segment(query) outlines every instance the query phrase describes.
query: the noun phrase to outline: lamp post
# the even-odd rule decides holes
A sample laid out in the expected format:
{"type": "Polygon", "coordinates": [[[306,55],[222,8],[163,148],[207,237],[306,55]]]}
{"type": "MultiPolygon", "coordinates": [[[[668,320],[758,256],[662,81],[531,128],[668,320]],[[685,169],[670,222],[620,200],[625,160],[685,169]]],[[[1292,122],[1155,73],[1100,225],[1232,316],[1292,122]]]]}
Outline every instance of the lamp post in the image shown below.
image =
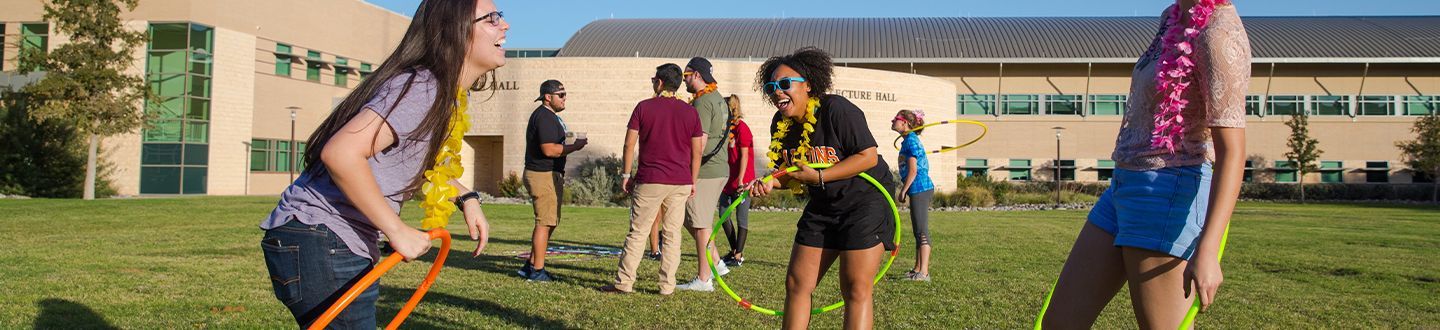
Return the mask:
{"type": "Polygon", "coordinates": [[[1056,155],[1053,163],[1055,172],[1054,174],[1055,188],[1055,204],[1057,207],[1060,205],[1062,197],[1061,194],[1062,165],[1061,160],[1061,144],[1062,132],[1066,128],[1057,126],[1051,128],[1055,130],[1056,146],[1056,155]]]}
{"type": "Polygon", "coordinates": [[[297,113],[301,108],[297,106],[290,106],[285,108],[290,111],[290,128],[289,151],[287,159],[287,168],[289,172],[291,182],[293,183],[295,179],[295,157],[296,153],[295,132],[297,113]]]}

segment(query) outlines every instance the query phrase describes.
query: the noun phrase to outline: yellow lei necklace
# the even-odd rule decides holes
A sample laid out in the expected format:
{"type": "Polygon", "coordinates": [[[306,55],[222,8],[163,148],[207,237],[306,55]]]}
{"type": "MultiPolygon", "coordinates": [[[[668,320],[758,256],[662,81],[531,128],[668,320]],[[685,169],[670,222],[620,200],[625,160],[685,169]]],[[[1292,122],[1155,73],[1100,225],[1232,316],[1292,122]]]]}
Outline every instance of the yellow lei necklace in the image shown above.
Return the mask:
{"type": "Polygon", "coordinates": [[[421,205],[425,212],[425,216],[421,223],[421,228],[425,230],[445,227],[456,208],[450,200],[458,195],[458,190],[448,182],[463,174],[460,151],[463,144],[463,138],[469,127],[467,111],[468,105],[468,93],[463,87],[457,94],[456,101],[457,105],[451,116],[448,136],[435,156],[434,167],[424,173],[426,180],[422,188],[425,198],[421,205]]]}
{"type": "MultiPolygon", "coordinates": [[[[804,117],[806,122],[802,125],[802,133],[799,145],[795,153],[789,154],[788,163],[793,165],[805,162],[805,156],[811,148],[811,136],[814,131],[814,125],[817,121],[815,113],[821,103],[817,97],[810,97],[804,117]]],[[[779,162],[784,146],[782,142],[790,129],[795,123],[793,119],[782,116],[782,120],[776,123],[767,155],[770,160],[770,167],[778,170],[783,163],[779,162]]],[[[803,186],[792,180],[789,188],[798,193],[803,192],[803,186]]]]}

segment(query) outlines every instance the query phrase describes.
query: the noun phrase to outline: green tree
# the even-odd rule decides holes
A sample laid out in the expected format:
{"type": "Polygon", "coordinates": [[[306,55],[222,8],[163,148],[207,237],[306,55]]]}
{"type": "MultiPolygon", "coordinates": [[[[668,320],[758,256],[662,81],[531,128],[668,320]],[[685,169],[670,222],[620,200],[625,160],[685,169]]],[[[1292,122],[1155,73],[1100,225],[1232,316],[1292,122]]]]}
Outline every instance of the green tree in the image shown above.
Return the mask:
{"type": "Polygon", "coordinates": [[[1430,114],[1417,120],[1412,128],[1412,132],[1417,135],[1415,140],[1398,142],[1396,146],[1402,151],[1402,158],[1410,168],[1427,175],[1433,180],[1432,197],[1432,204],[1440,198],[1440,114],[1433,112],[1430,114]]]}
{"type": "Polygon", "coordinates": [[[97,151],[101,137],[130,132],[143,125],[144,115],[137,108],[149,95],[143,77],[125,73],[136,61],[133,52],[147,41],[144,32],[127,30],[120,19],[121,5],[127,12],[136,8],[139,0],[50,0],[45,4],[43,19],[50,22],[55,31],[69,36],[69,42],[50,50],[24,49],[18,56],[19,62],[28,64],[19,72],[46,71],[46,78],[24,88],[23,92],[33,101],[28,113],[38,121],[54,121],[70,125],[87,140],[86,165],[83,198],[92,199],[98,170],[97,151]]]}
{"type": "Polygon", "coordinates": [[[1324,152],[1318,148],[1318,141],[1310,136],[1308,132],[1308,115],[1301,111],[1295,111],[1285,123],[1292,131],[1287,144],[1290,150],[1284,155],[1297,172],[1300,192],[1300,197],[1302,204],[1306,201],[1304,185],[1306,174],[1318,171],[1317,161],[1324,152]]]}

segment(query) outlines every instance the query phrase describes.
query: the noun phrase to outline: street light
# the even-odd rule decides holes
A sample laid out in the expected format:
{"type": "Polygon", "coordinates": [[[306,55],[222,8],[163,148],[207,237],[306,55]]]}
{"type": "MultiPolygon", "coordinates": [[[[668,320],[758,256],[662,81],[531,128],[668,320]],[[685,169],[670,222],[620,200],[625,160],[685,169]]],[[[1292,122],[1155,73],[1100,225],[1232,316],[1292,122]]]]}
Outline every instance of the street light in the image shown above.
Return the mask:
{"type": "Polygon", "coordinates": [[[290,128],[289,153],[287,157],[287,168],[289,172],[291,182],[293,183],[295,179],[295,157],[296,153],[295,132],[297,113],[301,108],[297,106],[290,106],[285,108],[290,111],[290,128]]]}
{"type": "Polygon", "coordinates": [[[1057,126],[1051,128],[1055,130],[1056,146],[1056,155],[1053,163],[1055,172],[1054,174],[1055,188],[1055,204],[1058,208],[1061,202],[1061,167],[1062,169],[1061,160],[1061,144],[1062,132],[1066,128],[1057,126]]]}

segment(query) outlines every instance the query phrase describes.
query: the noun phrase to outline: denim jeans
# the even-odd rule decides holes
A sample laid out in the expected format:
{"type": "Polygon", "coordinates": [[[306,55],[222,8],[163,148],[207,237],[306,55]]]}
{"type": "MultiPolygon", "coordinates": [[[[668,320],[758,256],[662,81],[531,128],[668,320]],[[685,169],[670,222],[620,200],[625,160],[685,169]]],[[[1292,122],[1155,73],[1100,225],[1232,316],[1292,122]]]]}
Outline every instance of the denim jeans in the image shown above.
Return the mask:
{"type": "MultiPolygon", "coordinates": [[[[286,225],[265,231],[261,246],[276,298],[288,308],[301,328],[307,327],[363,276],[373,268],[372,260],[353,254],[336,234],[323,225],[306,225],[292,218],[286,225]]],[[[379,296],[379,284],[376,283],[362,293],[336,318],[329,324],[328,329],[376,329],[375,304],[379,296]]]]}

